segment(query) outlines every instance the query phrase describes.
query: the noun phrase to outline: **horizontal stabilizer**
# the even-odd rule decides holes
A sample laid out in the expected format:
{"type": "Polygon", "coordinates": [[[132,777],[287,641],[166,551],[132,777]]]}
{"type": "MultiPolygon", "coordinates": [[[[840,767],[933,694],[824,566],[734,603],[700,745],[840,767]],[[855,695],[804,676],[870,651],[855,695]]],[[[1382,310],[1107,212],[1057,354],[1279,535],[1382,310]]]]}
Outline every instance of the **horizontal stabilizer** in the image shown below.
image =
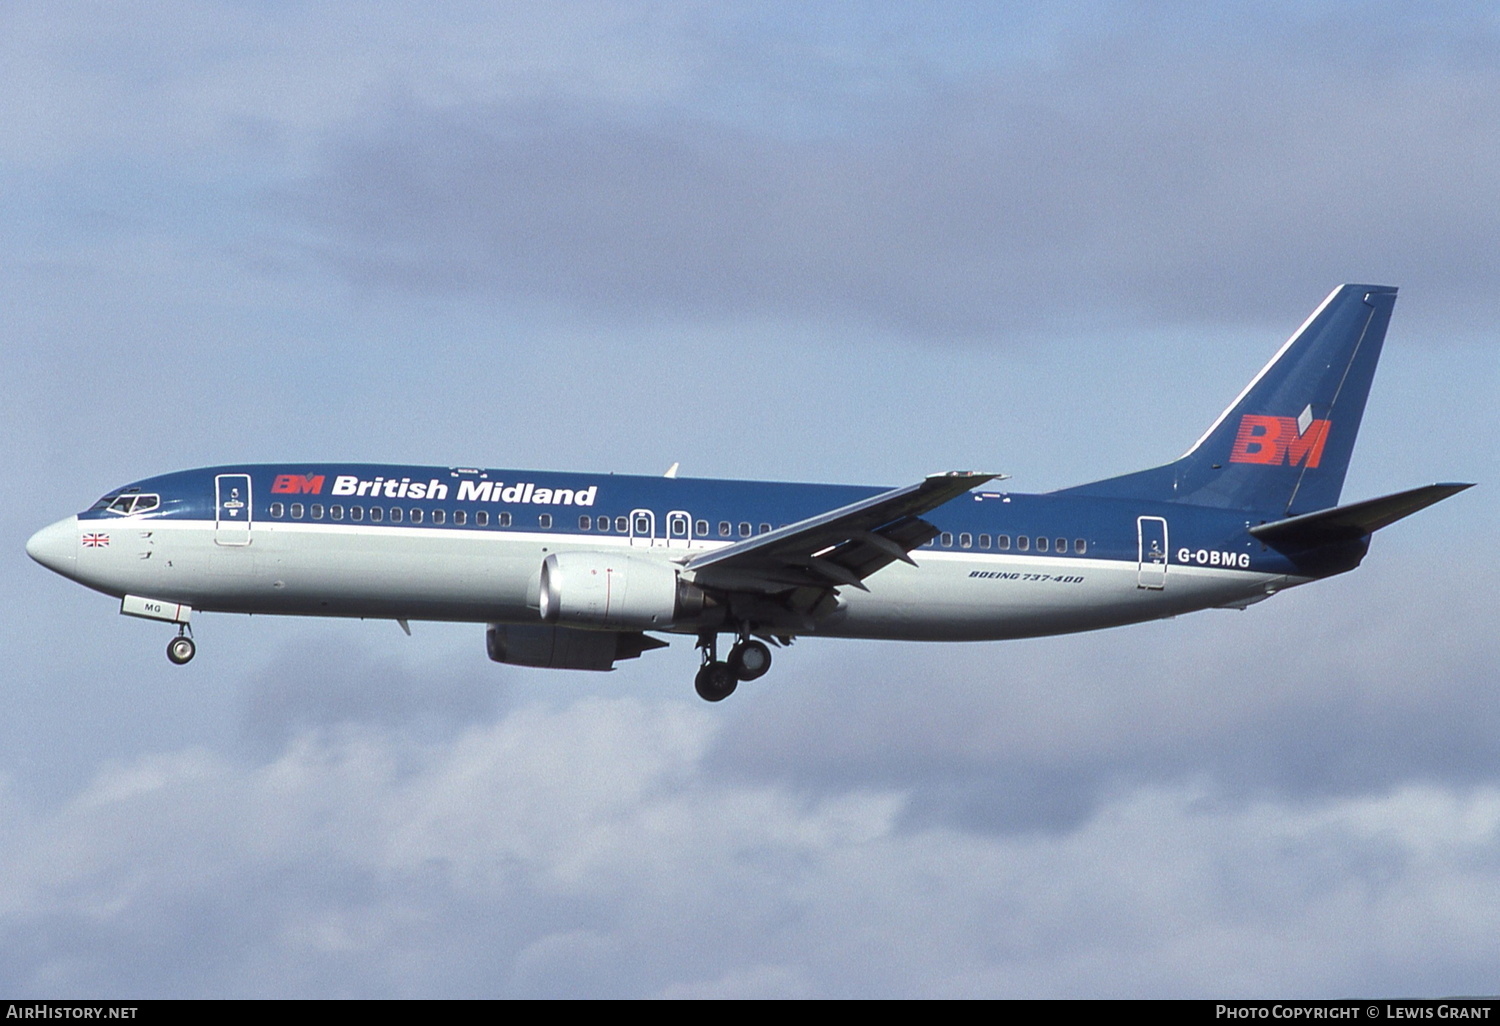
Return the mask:
{"type": "Polygon", "coordinates": [[[1361,538],[1470,487],[1472,483],[1440,483],[1252,527],[1248,531],[1264,542],[1279,549],[1310,547],[1361,538]]]}

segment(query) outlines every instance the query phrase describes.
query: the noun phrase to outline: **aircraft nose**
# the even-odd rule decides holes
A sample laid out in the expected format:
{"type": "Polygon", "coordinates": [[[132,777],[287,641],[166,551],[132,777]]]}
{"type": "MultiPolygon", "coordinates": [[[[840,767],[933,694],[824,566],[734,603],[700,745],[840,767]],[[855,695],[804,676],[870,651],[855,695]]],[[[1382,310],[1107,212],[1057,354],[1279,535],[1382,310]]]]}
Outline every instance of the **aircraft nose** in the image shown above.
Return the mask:
{"type": "Polygon", "coordinates": [[[73,516],[57,522],[38,531],[27,541],[26,550],[31,558],[47,568],[66,576],[71,576],[74,569],[78,542],[77,517],[73,516]]]}

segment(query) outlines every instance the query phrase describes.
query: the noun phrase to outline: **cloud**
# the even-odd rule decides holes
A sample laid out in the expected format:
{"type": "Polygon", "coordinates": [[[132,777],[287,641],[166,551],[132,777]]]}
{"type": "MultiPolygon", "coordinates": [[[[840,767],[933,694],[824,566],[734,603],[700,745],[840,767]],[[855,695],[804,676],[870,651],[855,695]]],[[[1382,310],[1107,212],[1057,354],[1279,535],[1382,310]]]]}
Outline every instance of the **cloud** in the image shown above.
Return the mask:
{"type": "Polygon", "coordinates": [[[373,728],[301,735],[269,759],[238,762],[198,750],[158,755],[104,768],[92,786],[50,813],[5,808],[0,939],[9,954],[0,979],[14,995],[99,992],[121,995],[624,995],[1154,995],[1477,991],[1500,951],[1485,911],[1500,897],[1500,869],[1491,854],[1500,830],[1500,791],[1407,784],[1386,794],[1288,807],[1274,803],[1224,804],[1199,785],[1137,787],[1115,795],[1067,832],[1001,837],[939,825],[901,826],[902,792],[854,785],[812,795],[721,777],[703,757],[720,728],[710,710],[629,699],[585,700],[552,710],[524,706],[442,745],[419,744],[373,728]]]}
{"type": "Polygon", "coordinates": [[[337,730],[353,725],[381,727],[404,735],[433,738],[448,737],[470,723],[488,721],[502,702],[505,690],[503,675],[482,685],[444,673],[419,674],[403,663],[379,659],[348,639],[327,632],[284,648],[242,688],[242,726],[245,738],[263,750],[278,750],[293,738],[309,731],[337,730]]]}
{"type": "Polygon", "coordinates": [[[1500,135],[1486,111],[1500,81],[1500,59],[1479,40],[1463,48],[1463,25],[1429,27],[1420,55],[1383,60],[1394,41],[1358,27],[1344,29],[1373,59],[1352,63],[1338,47],[1271,34],[1258,43],[1194,35],[1192,47],[1146,24],[1110,36],[1075,32],[1048,62],[941,79],[914,94],[908,80],[888,81],[833,130],[790,131],[777,122],[707,113],[687,103],[639,103],[558,93],[451,103],[396,99],[333,135],[322,168],[283,202],[319,235],[326,257],[352,278],[373,285],[590,309],[615,317],[710,316],[844,321],[924,337],[973,337],[1043,323],[1059,307],[1081,319],[1201,321],[1209,309],[1245,320],[1284,314],[1287,298],[1345,280],[1384,279],[1435,290],[1465,309],[1488,272],[1473,257],[1495,231],[1487,183],[1500,178],[1500,135]]]}
{"type": "Polygon", "coordinates": [[[969,646],[846,645],[806,640],[784,658],[804,679],[787,686],[779,665],[753,715],[734,719],[717,738],[707,760],[719,773],[797,788],[877,786],[906,794],[905,823],[943,823],[998,834],[1072,831],[1132,788],[1204,785],[1224,801],[1298,803],[1381,794],[1414,782],[1461,789],[1498,784],[1493,738],[1500,735],[1489,670],[1500,658],[1487,581],[1495,570],[1482,556],[1470,566],[1444,565],[1441,586],[1417,583],[1426,561],[1393,538],[1379,540],[1368,564],[1347,578],[1310,585],[1243,612],[1204,612],[1167,621],[1077,636],[969,646]]]}

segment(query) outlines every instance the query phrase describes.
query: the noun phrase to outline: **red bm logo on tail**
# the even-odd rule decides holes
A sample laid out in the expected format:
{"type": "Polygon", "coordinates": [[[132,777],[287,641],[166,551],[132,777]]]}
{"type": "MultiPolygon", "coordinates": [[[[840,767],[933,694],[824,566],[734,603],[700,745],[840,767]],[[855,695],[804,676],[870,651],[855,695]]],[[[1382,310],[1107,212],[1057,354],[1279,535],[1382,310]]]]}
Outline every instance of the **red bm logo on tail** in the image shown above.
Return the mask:
{"type": "Polygon", "coordinates": [[[1229,458],[1229,462],[1278,465],[1302,465],[1308,468],[1318,468],[1331,425],[1330,420],[1308,420],[1304,426],[1299,424],[1298,418],[1247,414],[1243,417],[1229,458]]]}
{"type": "Polygon", "coordinates": [[[272,493],[309,494],[321,494],[325,478],[324,475],[301,475],[283,474],[276,477],[271,489],[272,493]]]}

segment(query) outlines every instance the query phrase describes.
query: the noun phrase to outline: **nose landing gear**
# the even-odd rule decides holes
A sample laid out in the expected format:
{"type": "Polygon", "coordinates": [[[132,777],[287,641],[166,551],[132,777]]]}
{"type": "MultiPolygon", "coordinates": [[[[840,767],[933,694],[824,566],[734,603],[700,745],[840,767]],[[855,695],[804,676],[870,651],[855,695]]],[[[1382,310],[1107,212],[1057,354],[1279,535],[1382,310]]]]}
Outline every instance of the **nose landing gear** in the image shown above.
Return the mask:
{"type": "Polygon", "coordinates": [[[195,643],[189,634],[187,626],[184,624],[179,626],[179,635],[171,640],[167,647],[167,657],[174,665],[183,665],[192,660],[196,652],[196,647],[195,643]]]}
{"type": "Polygon", "coordinates": [[[731,650],[727,660],[721,661],[717,658],[717,636],[711,632],[700,636],[698,646],[702,654],[701,666],[695,678],[695,688],[700,697],[709,702],[722,701],[736,690],[738,683],[758,679],[770,669],[771,653],[767,645],[750,637],[747,630],[741,632],[739,639],[731,650]]]}

